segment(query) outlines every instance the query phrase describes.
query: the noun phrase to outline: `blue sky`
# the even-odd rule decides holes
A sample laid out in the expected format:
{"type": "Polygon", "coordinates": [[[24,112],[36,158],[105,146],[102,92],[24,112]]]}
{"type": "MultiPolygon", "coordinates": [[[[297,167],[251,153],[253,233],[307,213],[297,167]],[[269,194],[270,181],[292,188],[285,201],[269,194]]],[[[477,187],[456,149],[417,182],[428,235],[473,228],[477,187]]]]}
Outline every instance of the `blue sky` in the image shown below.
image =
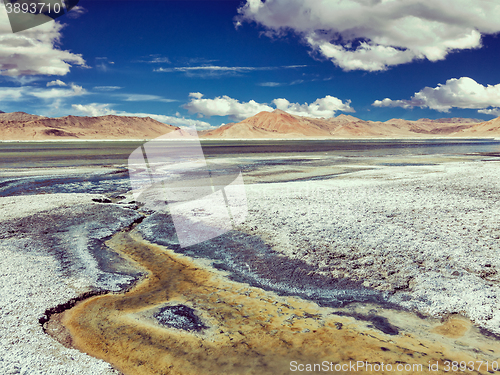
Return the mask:
{"type": "Polygon", "coordinates": [[[500,6],[491,1],[395,0],[335,0],[161,1],[80,1],[76,9],[56,20],[19,33],[11,33],[5,9],[0,6],[0,111],[21,111],[53,117],[72,115],[101,115],[108,114],[149,116],[170,124],[203,128],[238,121],[264,110],[279,108],[294,114],[315,117],[332,117],[343,113],[367,120],[410,119],[452,117],[470,117],[488,120],[500,115],[500,39],[496,36],[500,30],[500,6]]]}

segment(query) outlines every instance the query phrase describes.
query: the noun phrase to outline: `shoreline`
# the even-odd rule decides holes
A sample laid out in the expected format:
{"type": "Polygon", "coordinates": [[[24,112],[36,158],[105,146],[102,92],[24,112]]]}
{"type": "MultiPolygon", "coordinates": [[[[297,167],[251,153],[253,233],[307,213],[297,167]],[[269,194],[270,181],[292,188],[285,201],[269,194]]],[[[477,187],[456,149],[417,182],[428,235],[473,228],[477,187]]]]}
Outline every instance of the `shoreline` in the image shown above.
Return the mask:
{"type": "MultiPolygon", "coordinates": [[[[222,142],[235,141],[241,142],[245,141],[249,141],[253,142],[258,141],[343,141],[341,140],[350,141],[372,141],[370,140],[379,141],[418,141],[447,140],[500,140],[500,137],[418,137],[414,138],[406,137],[335,137],[323,137],[319,138],[313,137],[287,138],[211,138],[202,136],[198,138],[201,142],[208,141],[218,141],[222,142]]],[[[151,139],[101,139],[56,139],[34,140],[0,140],[0,143],[39,143],[78,142],[147,142],[151,141],[162,142],[177,142],[181,141],[186,142],[192,142],[194,139],[185,139],[181,138],[175,139],[163,139],[159,140],[151,139]]]]}

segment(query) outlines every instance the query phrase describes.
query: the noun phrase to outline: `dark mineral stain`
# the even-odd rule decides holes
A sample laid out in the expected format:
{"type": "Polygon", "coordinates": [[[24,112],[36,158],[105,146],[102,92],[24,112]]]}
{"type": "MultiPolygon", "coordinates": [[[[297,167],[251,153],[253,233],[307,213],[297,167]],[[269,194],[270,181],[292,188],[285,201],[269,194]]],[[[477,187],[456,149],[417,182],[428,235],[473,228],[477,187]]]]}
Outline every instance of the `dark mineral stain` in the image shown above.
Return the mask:
{"type": "Polygon", "coordinates": [[[99,203],[112,203],[112,201],[110,199],[106,198],[93,198],[92,201],[99,203]]]}
{"type": "Polygon", "coordinates": [[[163,325],[169,327],[180,329],[188,331],[194,331],[198,332],[202,330],[207,328],[200,319],[195,313],[195,310],[191,308],[184,305],[176,305],[174,306],[169,306],[161,308],[159,312],[154,315],[158,322],[163,325]]]}
{"type": "Polygon", "coordinates": [[[283,295],[289,295],[298,296],[316,302],[321,306],[340,307],[353,302],[366,302],[375,303],[395,309],[401,308],[387,302],[382,293],[365,287],[360,282],[347,279],[336,279],[318,274],[316,267],[298,259],[290,259],[276,252],[261,237],[233,230],[218,237],[193,246],[183,248],[179,246],[173,223],[169,214],[161,213],[154,213],[146,218],[137,228],[143,237],[151,242],[166,246],[178,253],[195,258],[205,258],[213,261],[213,266],[217,269],[230,272],[229,278],[234,281],[244,283],[283,295]]]}
{"type": "Polygon", "coordinates": [[[91,292],[86,292],[77,297],[73,298],[66,302],[53,307],[46,310],[43,316],[39,318],[39,322],[45,333],[45,325],[50,319],[52,315],[60,313],[65,311],[75,306],[79,302],[94,296],[101,295],[106,293],[106,291],[89,291],[91,292]]]}
{"type": "Polygon", "coordinates": [[[368,327],[377,329],[386,334],[393,335],[398,335],[399,329],[395,326],[389,323],[387,318],[381,316],[373,315],[363,315],[358,313],[336,312],[331,313],[340,316],[349,316],[354,318],[357,320],[361,320],[370,322],[373,324],[368,326],[368,327]]]}

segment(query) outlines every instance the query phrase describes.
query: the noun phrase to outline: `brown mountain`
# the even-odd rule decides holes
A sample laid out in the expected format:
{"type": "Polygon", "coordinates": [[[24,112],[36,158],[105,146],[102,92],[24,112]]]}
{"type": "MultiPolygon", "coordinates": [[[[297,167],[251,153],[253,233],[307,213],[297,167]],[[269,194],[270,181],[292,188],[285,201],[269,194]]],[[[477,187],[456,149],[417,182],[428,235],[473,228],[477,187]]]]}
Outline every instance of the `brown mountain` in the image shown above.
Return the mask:
{"type": "Polygon", "coordinates": [[[58,118],[48,118],[20,112],[0,114],[0,140],[38,140],[61,139],[152,139],[180,128],[158,122],[148,117],[131,117],[110,115],[97,117],[69,116],[58,118]]]}
{"type": "Polygon", "coordinates": [[[24,112],[17,112],[7,113],[4,112],[0,113],[0,122],[4,122],[8,121],[15,122],[22,121],[20,122],[35,120],[44,118],[46,117],[36,115],[32,115],[24,112]]]}
{"type": "Polygon", "coordinates": [[[276,110],[272,112],[261,112],[236,124],[228,124],[199,135],[203,137],[227,139],[236,138],[305,138],[309,137],[322,138],[425,138],[449,136],[478,137],[487,137],[500,136],[500,130],[486,130],[482,128],[473,129],[480,125],[479,120],[458,118],[433,120],[427,119],[421,119],[417,121],[411,121],[399,119],[393,119],[385,122],[365,121],[349,115],[342,114],[336,117],[328,119],[322,119],[304,117],[292,115],[280,110],[276,110]]]}
{"type": "MultiPolygon", "coordinates": [[[[445,137],[500,137],[500,118],[484,122],[475,119],[447,118],[434,120],[426,119],[411,121],[400,119],[392,119],[385,122],[365,121],[352,116],[342,114],[330,119],[295,116],[280,110],[269,112],[261,112],[238,123],[231,123],[212,130],[199,131],[199,136],[203,138],[220,139],[287,138],[422,138],[445,137]]],[[[69,116],[58,118],[50,118],[19,112],[12,113],[0,113],[0,140],[39,140],[62,139],[152,139],[179,129],[179,128],[159,122],[150,118],[118,116],[113,115],[94,117],[69,116]]],[[[188,136],[188,131],[182,131],[182,136],[188,136]]]]}
{"type": "Polygon", "coordinates": [[[464,137],[498,137],[500,134],[500,117],[499,117],[492,120],[475,124],[473,126],[462,129],[456,132],[453,136],[464,137]]]}
{"type": "Polygon", "coordinates": [[[479,119],[463,118],[442,118],[433,120],[431,119],[424,118],[422,119],[417,120],[417,122],[438,123],[450,123],[459,124],[478,123],[482,122],[484,121],[479,119]]]}
{"type": "Polygon", "coordinates": [[[320,137],[329,135],[328,130],[321,127],[322,123],[318,126],[315,119],[311,119],[292,115],[280,110],[276,110],[272,112],[263,111],[238,123],[224,125],[214,130],[204,134],[203,137],[218,138],[277,138],[286,137],[295,138],[307,136],[316,136],[320,137]]]}

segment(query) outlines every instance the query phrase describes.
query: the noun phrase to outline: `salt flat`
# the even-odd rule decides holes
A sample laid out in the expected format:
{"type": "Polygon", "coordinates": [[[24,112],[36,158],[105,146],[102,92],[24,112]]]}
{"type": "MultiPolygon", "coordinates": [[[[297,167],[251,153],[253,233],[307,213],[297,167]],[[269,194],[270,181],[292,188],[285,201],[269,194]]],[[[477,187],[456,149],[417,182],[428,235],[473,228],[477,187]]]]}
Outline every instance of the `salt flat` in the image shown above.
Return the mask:
{"type": "Polygon", "coordinates": [[[276,251],[314,266],[316,274],[336,278],[347,278],[381,293],[387,301],[432,316],[443,316],[454,313],[464,314],[481,327],[500,335],[499,243],[500,239],[499,215],[500,209],[500,163],[492,161],[474,161],[425,166],[383,167],[346,174],[330,180],[246,185],[251,213],[241,230],[260,236],[276,251]]]}
{"type": "MultiPolygon", "coordinates": [[[[495,161],[447,161],[447,163],[422,165],[399,165],[352,164],[353,168],[328,179],[275,183],[259,183],[259,171],[252,172],[251,183],[246,185],[249,210],[248,220],[234,231],[208,244],[218,250],[237,237],[250,248],[265,245],[272,257],[275,282],[291,283],[292,279],[279,271],[299,264],[305,272],[295,274],[297,283],[312,278],[350,281],[362,298],[384,301],[428,316],[444,317],[450,314],[461,314],[492,333],[500,334],[500,302],[498,244],[500,233],[498,222],[500,187],[500,164],[495,161]],[[284,255],[278,264],[275,256],[284,255]]],[[[1,260],[0,289],[0,372],[7,374],[103,374],[116,372],[107,364],[73,349],[67,349],[44,333],[39,322],[46,310],[90,291],[120,291],[132,285],[139,274],[117,255],[102,249],[103,241],[142,217],[131,205],[103,204],[92,201],[103,195],[79,193],[63,194],[58,193],[0,197],[0,252],[1,260]]],[[[266,276],[258,271],[267,257],[257,257],[254,263],[236,265],[247,275],[245,282],[266,276]]],[[[138,228],[159,242],[163,234],[151,214],[138,228]]],[[[293,290],[284,290],[285,294],[293,295],[293,290]]],[[[239,247],[232,250],[236,254],[242,251],[239,247]]],[[[323,287],[316,282],[315,287],[319,290],[323,287]]]]}

